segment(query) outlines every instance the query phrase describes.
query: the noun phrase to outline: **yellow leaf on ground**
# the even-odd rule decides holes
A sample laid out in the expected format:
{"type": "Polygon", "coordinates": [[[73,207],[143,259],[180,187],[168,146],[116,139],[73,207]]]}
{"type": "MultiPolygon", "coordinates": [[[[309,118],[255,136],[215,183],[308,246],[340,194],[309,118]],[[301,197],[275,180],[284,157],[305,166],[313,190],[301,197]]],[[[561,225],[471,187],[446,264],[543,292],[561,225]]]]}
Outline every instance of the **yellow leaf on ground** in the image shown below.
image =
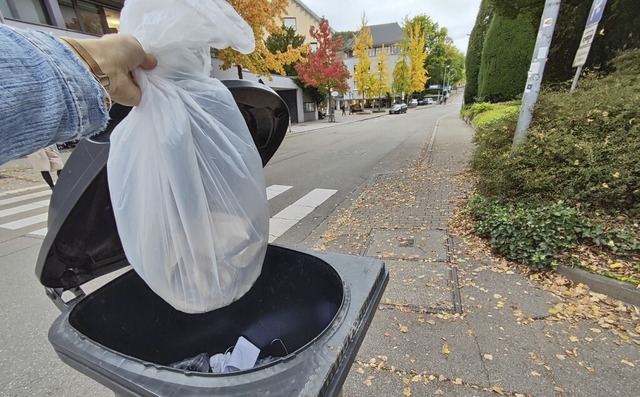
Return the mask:
{"type": "Polygon", "coordinates": [[[483,357],[487,360],[493,360],[493,356],[490,354],[484,354],[483,357]]]}
{"type": "Polygon", "coordinates": [[[442,348],[442,354],[446,355],[450,354],[450,350],[448,344],[444,344],[442,348]]]}
{"type": "Polygon", "coordinates": [[[452,382],[453,384],[460,385],[463,383],[461,378],[457,378],[453,381],[452,382]]]}
{"type": "Polygon", "coordinates": [[[541,376],[540,373],[539,373],[535,371],[531,371],[531,375],[534,376],[541,376]]]}
{"type": "Polygon", "coordinates": [[[410,382],[411,381],[407,378],[403,378],[402,381],[404,384],[409,384],[410,382]]]}
{"type": "Polygon", "coordinates": [[[492,391],[501,395],[505,395],[504,391],[501,387],[497,386],[492,386],[491,389],[492,391]]]}
{"type": "Polygon", "coordinates": [[[403,395],[408,397],[412,395],[412,392],[410,387],[405,387],[403,391],[403,395]]]}
{"type": "Polygon", "coordinates": [[[404,325],[400,325],[399,330],[403,333],[407,333],[408,331],[408,327],[404,325]]]}
{"type": "Polygon", "coordinates": [[[575,336],[570,336],[569,339],[572,342],[578,342],[579,340],[580,339],[575,336]]]}
{"type": "Polygon", "coordinates": [[[418,382],[422,380],[422,376],[420,375],[416,375],[410,380],[413,382],[418,382]]]}
{"type": "Polygon", "coordinates": [[[355,372],[361,373],[359,374],[364,374],[364,372],[365,372],[363,368],[359,368],[355,370],[357,371],[355,372]]]}
{"type": "Polygon", "coordinates": [[[622,362],[620,363],[622,363],[631,367],[635,367],[635,365],[631,362],[628,361],[624,359],[620,361],[622,362]]]}
{"type": "Polygon", "coordinates": [[[556,354],[556,358],[561,361],[565,360],[567,358],[565,357],[567,356],[558,354],[557,356],[556,354]]]}
{"type": "Polygon", "coordinates": [[[625,266],[621,263],[613,263],[609,265],[610,270],[611,269],[615,269],[624,267],[625,266]]]}

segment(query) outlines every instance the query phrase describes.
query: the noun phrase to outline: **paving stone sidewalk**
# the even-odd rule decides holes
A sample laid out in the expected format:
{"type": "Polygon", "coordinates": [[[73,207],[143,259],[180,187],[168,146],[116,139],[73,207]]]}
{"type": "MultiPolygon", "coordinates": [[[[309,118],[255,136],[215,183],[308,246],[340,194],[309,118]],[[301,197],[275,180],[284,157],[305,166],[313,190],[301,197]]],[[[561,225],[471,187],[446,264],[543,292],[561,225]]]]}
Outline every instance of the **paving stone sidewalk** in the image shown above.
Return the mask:
{"type": "MultiPolygon", "coordinates": [[[[390,272],[390,281],[381,303],[343,389],[343,397],[400,396],[585,396],[637,396],[640,384],[640,352],[637,317],[627,311],[634,309],[599,295],[593,295],[594,304],[605,302],[621,312],[610,323],[572,317],[560,322],[549,310],[564,302],[563,298],[539,286],[538,282],[465,244],[449,227],[458,196],[471,188],[460,176],[465,169],[472,149],[471,138],[474,131],[454,115],[441,119],[434,137],[428,136],[420,156],[398,172],[376,176],[352,204],[327,222],[327,230],[315,245],[317,249],[369,256],[384,259],[390,272]]],[[[565,308],[572,311],[570,301],[565,308]]]]}

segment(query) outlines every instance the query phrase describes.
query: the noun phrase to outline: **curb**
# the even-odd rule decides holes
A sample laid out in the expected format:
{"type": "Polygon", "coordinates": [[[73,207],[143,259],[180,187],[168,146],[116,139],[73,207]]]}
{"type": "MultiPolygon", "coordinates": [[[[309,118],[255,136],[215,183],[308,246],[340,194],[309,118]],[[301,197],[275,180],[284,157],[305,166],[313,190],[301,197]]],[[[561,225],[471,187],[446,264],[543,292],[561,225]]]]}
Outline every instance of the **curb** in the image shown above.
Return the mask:
{"type": "Polygon", "coordinates": [[[569,267],[562,265],[558,265],[556,272],[565,276],[575,283],[582,283],[589,286],[590,289],[595,292],[605,294],[615,299],[620,300],[633,305],[640,306],[640,290],[634,286],[623,282],[595,274],[576,268],[569,267]]]}

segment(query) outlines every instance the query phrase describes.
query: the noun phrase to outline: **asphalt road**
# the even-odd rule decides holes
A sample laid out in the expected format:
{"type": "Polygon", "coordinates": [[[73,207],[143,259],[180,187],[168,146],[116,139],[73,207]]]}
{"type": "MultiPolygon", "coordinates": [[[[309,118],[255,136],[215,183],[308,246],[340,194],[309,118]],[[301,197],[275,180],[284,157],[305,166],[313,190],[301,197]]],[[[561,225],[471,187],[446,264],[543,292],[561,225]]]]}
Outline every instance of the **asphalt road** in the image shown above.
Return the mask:
{"type": "MultiPolygon", "coordinates": [[[[281,245],[303,247],[308,236],[322,226],[325,219],[355,194],[375,175],[396,170],[429,139],[439,117],[457,111],[453,106],[441,107],[434,106],[409,110],[408,114],[390,115],[348,124],[337,123],[331,127],[289,135],[265,169],[267,184],[273,196],[269,201],[272,220],[273,241],[281,245]],[[304,209],[301,219],[286,214],[296,202],[304,209]]],[[[112,396],[111,392],[97,383],[63,364],[57,357],[47,339],[48,328],[60,312],[46,296],[42,287],[34,275],[34,266],[42,240],[36,233],[46,226],[44,222],[11,230],[1,226],[45,211],[37,208],[25,212],[8,215],[0,220],[0,268],[3,274],[4,287],[0,293],[2,323],[0,327],[0,396],[70,396],[112,396]]],[[[2,202],[5,198],[23,197],[34,192],[47,192],[46,186],[26,180],[22,186],[12,186],[12,190],[23,187],[35,189],[22,193],[0,194],[0,211],[43,201],[42,197],[27,199],[21,202],[2,202]]],[[[102,280],[86,287],[88,292],[100,286],[102,280]]]]}

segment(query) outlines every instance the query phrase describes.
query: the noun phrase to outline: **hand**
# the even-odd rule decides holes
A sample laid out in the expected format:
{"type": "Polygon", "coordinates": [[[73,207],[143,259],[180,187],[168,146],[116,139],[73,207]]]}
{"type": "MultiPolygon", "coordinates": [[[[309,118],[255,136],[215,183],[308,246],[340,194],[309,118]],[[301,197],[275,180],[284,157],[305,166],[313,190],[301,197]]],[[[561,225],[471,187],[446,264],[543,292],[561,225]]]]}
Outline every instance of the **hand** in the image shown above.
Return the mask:
{"type": "Polygon", "coordinates": [[[97,39],[75,39],[95,61],[102,70],[109,78],[109,84],[105,87],[112,100],[126,106],[133,106],[138,105],[141,99],[141,93],[140,89],[134,80],[131,71],[138,67],[147,70],[151,70],[157,66],[157,59],[152,55],[146,53],[135,37],[125,34],[109,34],[97,39]]]}

